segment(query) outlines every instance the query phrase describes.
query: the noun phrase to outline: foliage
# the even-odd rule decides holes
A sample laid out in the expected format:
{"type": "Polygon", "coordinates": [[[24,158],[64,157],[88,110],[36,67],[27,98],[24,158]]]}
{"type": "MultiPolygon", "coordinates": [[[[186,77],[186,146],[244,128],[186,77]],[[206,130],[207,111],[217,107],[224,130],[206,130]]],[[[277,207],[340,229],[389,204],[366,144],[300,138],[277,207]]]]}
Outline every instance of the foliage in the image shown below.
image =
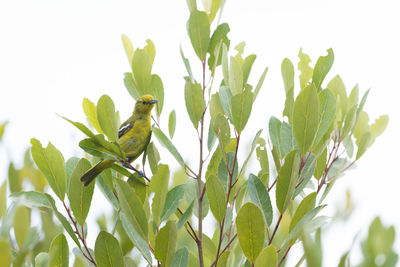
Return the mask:
{"type": "MultiPolygon", "coordinates": [[[[187,24],[188,35],[197,58],[189,61],[181,48],[181,56],[187,72],[183,94],[188,117],[199,140],[199,165],[188,165],[173,141],[177,121],[175,109],[169,112],[167,129],[160,128],[164,99],[164,85],[159,75],[152,73],[156,50],[152,41],[148,39],[145,47],[134,49],[130,39],[123,34],[122,39],[131,69],[124,76],[124,84],[134,100],[144,94],[151,94],[159,101],[155,113],[153,131],[156,141],[150,143],[142,161],[143,177],[116,163],[112,169],[105,171],[87,188],[79,180],[82,174],[101,158],[117,159],[124,163],[125,157],[118,144],[118,126],[120,119],[112,99],[106,95],[101,96],[96,104],[87,99],[83,99],[83,109],[90,126],[62,117],[86,136],[78,145],[89,155],[87,159],[74,157],[66,160],[58,149],[50,143],[45,147],[34,137],[31,141],[31,150],[26,152],[24,168],[17,170],[11,162],[9,169],[9,179],[0,186],[0,265],[68,266],[70,250],[74,253],[74,266],[137,266],[138,260],[154,266],[283,266],[292,247],[301,242],[305,253],[299,262],[305,261],[310,266],[322,266],[321,234],[324,218],[319,215],[326,205],[324,201],[337,179],[357,162],[387,126],[388,118],[385,114],[370,125],[367,113],[363,109],[369,90],[359,99],[359,90],[356,85],[348,95],[343,82],[338,75],[329,81],[325,81],[334,62],[334,53],[331,48],[310,67],[311,59],[300,49],[298,66],[300,88],[295,89],[295,69],[290,59],[284,58],[281,68],[286,98],[281,119],[270,117],[267,131],[260,130],[253,136],[250,151],[246,152],[240,139],[249,133],[246,127],[267,73],[268,67],[261,73],[257,83],[251,82],[252,67],[256,59],[256,54],[244,55],[245,42],[239,43],[232,53],[228,23],[217,24],[213,22],[217,14],[221,15],[225,1],[212,1],[205,11],[197,10],[196,0],[187,0],[190,14],[187,24]],[[113,227],[108,226],[104,217],[97,220],[101,229],[94,244],[87,243],[87,218],[96,186],[103,193],[116,215],[113,227]],[[160,156],[161,145],[173,156],[182,169],[171,176],[172,165],[160,156]],[[213,217],[215,228],[212,237],[203,233],[205,216],[213,217]],[[31,215],[40,210],[41,230],[32,224],[31,215]],[[203,69],[197,81],[190,64],[199,64],[203,69]],[[23,181],[29,181],[35,190],[24,191],[23,181]],[[257,158],[257,167],[249,168],[248,161],[257,158]],[[139,253],[139,257],[132,258],[133,247],[139,253]],[[238,161],[238,154],[244,155],[245,161],[238,161]],[[7,199],[7,183],[11,194],[7,199]]],[[[371,223],[368,237],[363,243],[364,260],[360,266],[371,266],[380,260],[388,266],[395,266],[398,257],[393,250],[394,228],[385,228],[377,218],[371,223]]],[[[339,266],[348,266],[348,251],[340,261],[339,266]]],[[[5,124],[0,125],[0,139],[4,131],[5,124]]]]}

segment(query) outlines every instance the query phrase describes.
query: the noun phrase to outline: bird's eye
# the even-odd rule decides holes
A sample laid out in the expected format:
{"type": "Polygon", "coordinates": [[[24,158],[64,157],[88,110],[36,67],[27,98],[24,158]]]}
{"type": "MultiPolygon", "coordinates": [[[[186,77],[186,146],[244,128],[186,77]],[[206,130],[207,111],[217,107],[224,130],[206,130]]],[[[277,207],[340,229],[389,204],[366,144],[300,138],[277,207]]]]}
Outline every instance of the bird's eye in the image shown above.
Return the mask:
{"type": "Polygon", "coordinates": [[[146,104],[145,100],[144,102],[143,100],[142,104],[146,104]]]}

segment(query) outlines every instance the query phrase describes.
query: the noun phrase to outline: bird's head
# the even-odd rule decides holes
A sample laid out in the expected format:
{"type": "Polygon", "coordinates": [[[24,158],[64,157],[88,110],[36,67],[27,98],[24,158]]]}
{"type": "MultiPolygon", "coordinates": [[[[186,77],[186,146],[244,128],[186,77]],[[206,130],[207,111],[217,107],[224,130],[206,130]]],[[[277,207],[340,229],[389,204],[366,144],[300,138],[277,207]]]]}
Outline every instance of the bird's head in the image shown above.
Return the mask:
{"type": "Polygon", "coordinates": [[[153,99],[155,98],[151,95],[143,95],[143,96],[137,99],[135,106],[134,112],[136,113],[147,114],[151,113],[151,111],[155,104],[160,101],[153,99]]]}

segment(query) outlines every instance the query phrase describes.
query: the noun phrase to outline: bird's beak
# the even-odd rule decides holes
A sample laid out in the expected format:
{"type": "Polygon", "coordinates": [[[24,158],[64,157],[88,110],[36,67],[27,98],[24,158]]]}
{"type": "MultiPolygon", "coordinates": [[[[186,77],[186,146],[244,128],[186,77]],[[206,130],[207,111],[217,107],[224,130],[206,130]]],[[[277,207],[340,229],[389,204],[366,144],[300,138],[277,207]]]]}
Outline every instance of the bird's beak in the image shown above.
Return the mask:
{"type": "Polygon", "coordinates": [[[149,102],[150,106],[151,104],[155,104],[159,102],[158,100],[154,99],[149,102]]]}

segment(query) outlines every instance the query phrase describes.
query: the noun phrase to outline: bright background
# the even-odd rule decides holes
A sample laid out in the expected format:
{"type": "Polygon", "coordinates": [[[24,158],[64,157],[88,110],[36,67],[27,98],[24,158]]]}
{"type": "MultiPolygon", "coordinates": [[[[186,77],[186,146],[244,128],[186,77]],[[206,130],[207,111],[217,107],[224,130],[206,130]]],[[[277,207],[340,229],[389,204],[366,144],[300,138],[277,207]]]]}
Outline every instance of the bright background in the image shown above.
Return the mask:
{"type": "MultiPolygon", "coordinates": [[[[184,107],[183,89],[185,70],[179,54],[180,44],[190,59],[196,77],[200,80],[199,63],[192,52],[186,32],[186,24],[189,14],[185,1],[61,1],[48,0],[22,1],[0,1],[0,122],[10,120],[3,141],[0,145],[0,182],[7,178],[7,166],[11,160],[21,167],[23,154],[33,136],[45,143],[50,141],[61,150],[65,158],[75,155],[83,156],[77,144],[83,136],[74,128],[55,114],[60,114],[76,121],[86,121],[81,106],[84,96],[96,102],[103,93],[111,96],[123,120],[131,113],[134,103],[123,84],[123,73],[130,70],[121,41],[121,34],[128,34],[135,48],[143,47],[148,37],[154,42],[157,51],[152,72],[159,74],[163,80],[166,98],[162,118],[162,128],[166,131],[168,114],[174,108],[178,115],[175,143],[185,158],[194,164],[193,149],[197,150],[197,141],[185,137],[195,135],[184,107]]],[[[327,201],[331,204],[326,213],[332,215],[336,207],[345,202],[345,189],[351,189],[355,212],[347,223],[336,223],[324,237],[326,266],[336,266],[343,251],[349,248],[354,235],[358,233],[364,238],[368,225],[375,215],[380,215],[385,224],[395,225],[398,237],[400,232],[399,193],[399,122],[399,82],[400,44],[399,33],[400,19],[398,1],[337,0],[333,1],[309,0],[265,1],[261,0],[233,1],[228,0],[221,21],[230,24],[231,48],[244,39],[247,43],[245,54],[255,53],[257,57],[249,82],[255,85],[265,66],[269,66],[267,77],[255,104],[243,144],[249,141],[260,127],[267,133],[267,121],[272,114],[280,118],[284,103],[284,92],[280,69],[282,58],[289,57],[296,67],[298,61],[297,54],[300,48],[311,57],[313,67],[319,55],[326,55],[326,49],[334,48],[335,62],[326,81],[340,73],[349,93],[354,84],[359,84],[360,94],[372,87],[365,109],[373,120],[383,114],[389,114],[390,120],[386,131],[359,161],[356,169],[348,172],[336,184],[327,201]]],[[[111,210],[100,193],[96,192],[95,202],[88,216],[93,218],[106,209],[111,210]]],[[[357,263],[359,248],[357,244],[352,255],[353,263],[357,263]]],[[[94,244],[95,230],[89,233],[89,244],[94,244]]],[[[396,242],[396,251],[400,251],[400,241],[396,242]]]]}

